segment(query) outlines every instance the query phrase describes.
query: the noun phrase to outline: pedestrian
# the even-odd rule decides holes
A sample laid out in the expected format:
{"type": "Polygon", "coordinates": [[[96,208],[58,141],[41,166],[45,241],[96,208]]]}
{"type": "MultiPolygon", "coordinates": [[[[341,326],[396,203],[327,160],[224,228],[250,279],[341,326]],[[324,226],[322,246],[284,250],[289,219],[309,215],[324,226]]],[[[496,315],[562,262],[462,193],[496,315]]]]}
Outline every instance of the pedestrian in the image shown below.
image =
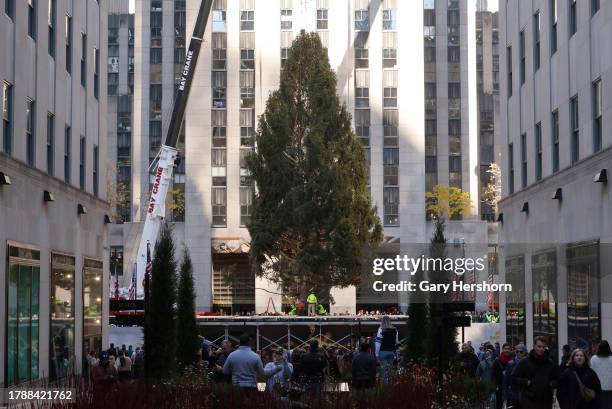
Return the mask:
{"type": "Polygon", "coordinates": [[[513,371],[511,381],[519,386],[521,391],[520,404],[520,409],[552,409],[553,403],[553,391],[557,386],[559,375],[559,368],[551,359],[547,348],[548,343],[545,337],[537,336],[534,342],[534,348],[527,357],[521,360],[513,371]]]}
{"type": "Polygon", "coordinates": [[[525,345],[520,342],[515,348],[514,358],[508,363],[503,375],[503,382],[502,401],[506,403],[506,409],[518,409],[520,402],[520,387],[511,382],[512,374],[514,369],[523,358],[527,357],[528,351],[525,345]]]}
{"type": "Polygon", "coordinates": [[[612,352],[608,341],[604,340],[599,344],[596,355],[591,358],[591,367],[595,372],[597,374],[601,384],[602,392],[600,399],[600,409],[612,408],[612,352]]]}
{"type": "Polygon", "coordinates": [[[255,392],[257,391],[257,375],[268,378],[281,370],[283,367],[275,367],[271,370],[265,371],[260,357],[250,348],[250,335],[244,334],[239,337],[240,344],[239,348],[232,352],[225,361],[223,368],[223,373],[232,376],[232,384],[236,387],[255,392]]]}
{"type": "Polygon", "coordinates": [[[119,362],[118,373],[119,379],[123,381],[131,379],[132,369],[132,363],[131,359],[127,356],[125,356],[125,353],[122,349],[119,353],[119,362]]]}
{"type": "Polygon", "coordinates": [[[91,378],[94,389],[94,396],[96,400],[101,399],[106,399],[113,388],[116,385],[118,376],[115,366],[110,363],[108,351],[104,351],[100,355],[98,364],[92,368],[91,374],[91,378]]]}
{"type": "Polygon", "coordinates": [[[307,297],[308,311],[308,316],[315,316],[316,314],[316,310],[317,298],[311,288],[309,296],[307,297]]]}
{"type": "Polygon", "coordinates": [[[593,409],[598,408],[598,400],[602,390],[599,378],[593,369],[590,368],[589,361],[586,352],[582,349],[578,348],[573,351],[568,362],[567,367],[560,377],[559,382],[559,387],[557,393],[560,409],[593,409]]]}
{"type": "Polygon", "coordinates": [[[512,345],[509,343],[504,343],[501,352],[494,362],[493,369],[492,380],[496,388],[495,392],[496,398],[496,409],[502,409],[504,400],[503,396],[504,380],[504,374],[509,363],[515,358],[512,349],[512,345]]]}
{"type": "Polygon", "coordinates": [[[560,373],[564,371],[567,367],[567,365],[569,361],[571,353],[570,346],[566,344],[562,346],[562,355],[559,366],[560,372],[560,373]]]}
{"type": "Polygon", "coordinates": [[[356,389],[363,389],[375,387],[376,373],[376,358],[370,353],[371,346],[363,342],[360,346],[360,352],[353,358],[352,369],[352,386],[356,389]]]}
{"type": "Polygon", "coordinates": [[[266,391],[276,398],[282,398],[287,396],[289,391],[289,384],[293,371],[293,365],[288,362],[286,353],[283,348],[279,348],[273,352],[272,357],[273,361],[266,364],[264,368],[265,371],[272,372],[277,367],[282,368],[272,376],[267,379],[266,384],[266,391]]]}
{"type": "Polygon", "coordinates": [[[318,351],[318,341],[315,340],[311,341],[309,346],[310,348],[309,352],[301,356],[300,363],[300,368],[301,382],[307,387],[305,391],[321,397],[323,391],[324,377],[324,370],[326,369],[327,363],[326,359],[318,351]]]}
{"type": "Polygon", "coordinates": [[[476,375],[476,371],[479,365],[479,361],[478,357],[474,354],[473,349],[469,344],[465,343],[461,345],[461,352],[458,353],[455,358],[455,363],[459,370],[470,377],[474,378],[476,375]]]}
{"type": "Polygon", "coordinates": [[[222,369],[228,356],[234,351],[233,346],[229,340],[225,340],[221,342],[220,347],[221,347],[215,358],[215,367],[213,368],[214,376],[214,380],[220,383],[231,384],[232,381],[231,376],[224,374],[222,369]]]}
{"type": "Polygon", "coordinates": [[[143,377],[144,377],[144,366],[145,352],[144,347],[139,348],[141,349],[137,349],[137,352],[133,361],[133,375],[135,379],[139,379],[143,377]]]}
{"type": "Polygon", "coordinates": [[[130,360],[134,352],[133,347],[132,345],[129,345],[127,351],[128,352],[124,355],[127,357],[130,357],[130,360]]]}
{"type": "Polygon", "coordinates": [[[483,358],[480,362],[477,368],[476,375],[476,379],[482,380],[491,384],[494,384],[493,379],[493,372],[495,360],[494,353],[494,349],[487,348],[483,358]]]}
{"type": "Polygon", "coordinates": [[[380,364],[382,380],[384,384],[389,383],[391,378],[394,358],[396,349],[399,344],[399,334],[396,328],[392,326],[391,321],[389,316],[383,316],[375,340],[375,352],[380,364]]]}

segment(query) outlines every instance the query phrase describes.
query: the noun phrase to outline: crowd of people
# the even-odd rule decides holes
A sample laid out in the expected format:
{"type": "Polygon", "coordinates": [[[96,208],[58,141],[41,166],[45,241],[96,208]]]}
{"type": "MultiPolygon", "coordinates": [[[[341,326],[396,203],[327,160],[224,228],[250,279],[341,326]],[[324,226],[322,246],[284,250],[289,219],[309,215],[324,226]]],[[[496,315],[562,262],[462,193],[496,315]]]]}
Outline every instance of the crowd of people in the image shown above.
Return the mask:
{"type": "Polygon", "coordinates": [[[496,409],[524,409],[553,409],[556,389],[556,398],[561,409],[612,409],[612,352],[607,341],[600,342],[596,355],[590,358],[584,349],[578,348],[571,351],[568,345],[564,346],[563,356],[559,364],[555,363],[549,352],[547,340],[543,337],[535,337],[533,350],[528,351],[524,344],[513,345],[506,343],[500,348],[499,343],[482,343],[477,353],[469,342],[462,345],[461,350],[455,360],[457,368],[469,376],[486,381],[495,386],[495,391],[490,400],[496,409]]]}
{"type": "Polygon", "coordinates": [[[286,400],[305,395],[321,396],[325,389],[325,385],[336,384],[347,379],[351,379],[351,388],[356,389],[372,388],[376,385],[377,373],[380,372],[382,383],[389,383],[400,359],[398,352],[399,340],[399,333],[391,324],[390,317],[384,316],[375,337],[361,337],[347,347],[335,345],[325,347],[316,340],[311,340],[305,348],[295,348],[291,350],[280,348],[263,351],[253,351],[251,347],[251,338],[247,333],[239,337],[239,345],[235,349],[229,340],[223,341],[218,349],[214,349],[210,344],[204,344],[202,356],[204,364],[215,382],[231,384],[246,391],[256,391],[258,380],[265,380],[266,391],[276,398],[286,400]]]}
{"type": "Polygon", "coordinates": [[[89,375],[89,381],[99,390],[108,390],[118,382],[141,378],[144,378],[144,348],[139,347],[133,348],[131,344],[126,348],[125,344],[120,348],[111,343],[109,349],[97,354],[93,351],[89,351],[85,361],[86,369],[84,373],[89,375]]]}

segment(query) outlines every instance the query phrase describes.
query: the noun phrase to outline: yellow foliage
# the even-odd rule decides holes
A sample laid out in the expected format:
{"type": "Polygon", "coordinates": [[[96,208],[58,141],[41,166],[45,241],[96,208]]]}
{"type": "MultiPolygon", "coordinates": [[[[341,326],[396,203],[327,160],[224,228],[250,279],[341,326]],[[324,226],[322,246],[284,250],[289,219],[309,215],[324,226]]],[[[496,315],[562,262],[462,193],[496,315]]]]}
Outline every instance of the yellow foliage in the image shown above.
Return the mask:
{"type": "Polygon", "coordinates": [[[470,210],[473,206],[471,202],[471,198],[469,192],[463,192],[460,188],[438,185],[436,185],[433,192],[426,192],[426,212],[434,218],[436,219],[445,218],[451,219],[455,216],[464,216],[468,215],[470,210]]]}

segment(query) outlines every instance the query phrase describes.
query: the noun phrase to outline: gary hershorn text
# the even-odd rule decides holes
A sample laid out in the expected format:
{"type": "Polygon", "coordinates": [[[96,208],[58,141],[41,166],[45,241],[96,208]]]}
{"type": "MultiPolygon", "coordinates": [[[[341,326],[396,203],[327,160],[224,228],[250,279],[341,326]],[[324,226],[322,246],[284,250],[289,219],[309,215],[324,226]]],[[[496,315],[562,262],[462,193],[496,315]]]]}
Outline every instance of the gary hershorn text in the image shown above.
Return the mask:
{"type": "Polygon", "coordinates": [[[444,293],[455,292],[497,292],[501,291],[508,292],[512,292],[512,284],[505,284],[489,283],[485,281],[478,283],[466,283],[460,281],[449,283],[434,283],[427,281],[423,281],[416,283],[408,281],[401,281],[397,283],[384,283],[381,281],[376,281],[372,283],[374,291],[379,292],[440,292],[444,293]]]}

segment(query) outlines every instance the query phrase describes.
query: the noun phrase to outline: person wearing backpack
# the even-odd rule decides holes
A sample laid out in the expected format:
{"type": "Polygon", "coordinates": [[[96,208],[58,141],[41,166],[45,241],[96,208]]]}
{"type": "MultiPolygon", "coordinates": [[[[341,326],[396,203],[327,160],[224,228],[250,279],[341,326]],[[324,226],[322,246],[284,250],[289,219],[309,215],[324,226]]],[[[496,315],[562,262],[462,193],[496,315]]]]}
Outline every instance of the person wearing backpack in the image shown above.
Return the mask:
{"type": "Polygon", "coordinates": [[[573,351],[568,362],[567,367],[561,375],[559,381],[557,396],[559,403],[561,409],[595,409],[599,408],[599,404],[598,400],[602,391],[599,379],[597,375],[590,367],[588,358],[585,351],[578,348],[573,351]]]}

